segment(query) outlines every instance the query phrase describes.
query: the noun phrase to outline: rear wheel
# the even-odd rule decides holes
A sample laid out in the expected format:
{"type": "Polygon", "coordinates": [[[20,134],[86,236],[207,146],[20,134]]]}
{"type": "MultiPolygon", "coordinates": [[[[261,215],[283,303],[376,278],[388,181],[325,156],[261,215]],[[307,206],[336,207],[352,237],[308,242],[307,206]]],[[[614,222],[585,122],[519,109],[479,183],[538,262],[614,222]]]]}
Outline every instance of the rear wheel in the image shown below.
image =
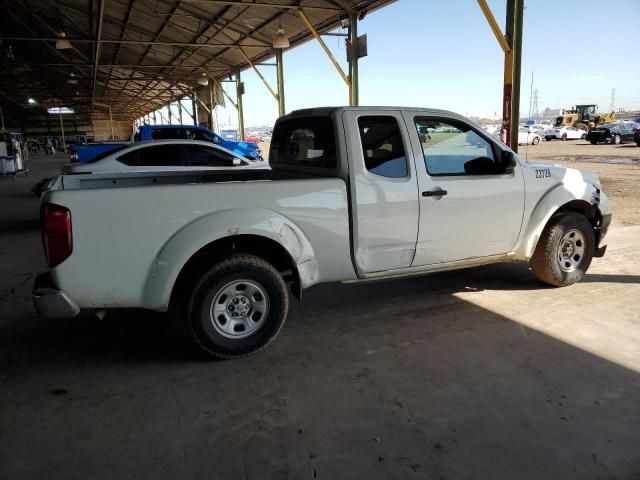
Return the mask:
{"type": "Polygon", "coordinates": [[[581,137],[582,140],[585,140],[587,136],[587,134],[582,134],[581,137]]]}
{"type": "Polygon", "coordinates": [[[540,137],[536,136],[535,136],[532,141],[532,145],[537,145],[540,141],[540,137]]]}
{"type": "Polygon", "coordinates": [[[580,281],[585,274],[592,260],[595,248],[595,238],[592,225],[585,216],[575,213],[566,213],[552,218],[543,231],[530,262],[533,273],[542,281],[553,286],[566,286],[580,281]]]}
{"type": "Polygon", "coordinates": [[[566,133],[562,135],[561,138],[562,141],[566,141],[567,140],[567,136],[566,133]]]}
{"type": "Polygon", "coordinates": [[[284,324],[288,310],[288,295],[285,283],[277,270],[270,264],[258,257],[250,255],[235,255],[220,262],[203,274],[196,282],[186,306],[185,318],[188,328],[195,343],[201,350],[214,357],[228,359],[250,355],[265,347],[278,333],[284,324]]]}
{"type": "Polygon", "coordinates": [[[598,143],[596,141],[592,140],[589,142],[593,145],[595,145],[598,143]]]}

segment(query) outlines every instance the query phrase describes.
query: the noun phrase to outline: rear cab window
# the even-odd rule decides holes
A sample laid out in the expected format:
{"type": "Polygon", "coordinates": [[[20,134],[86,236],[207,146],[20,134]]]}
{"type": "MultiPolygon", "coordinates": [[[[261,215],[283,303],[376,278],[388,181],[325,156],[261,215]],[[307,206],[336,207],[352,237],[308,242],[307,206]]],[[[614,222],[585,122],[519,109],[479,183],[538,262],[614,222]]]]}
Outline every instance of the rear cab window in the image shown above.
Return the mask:
{"type": "Polygon", "coordinates": [[[332,120],[328,117],[320,116],[312,117],[294,118],[279,121],[276,125],[272,138],[269,156],[269,162],[272,167],[284,166],[295,167],[310,167],[320,169],[335,169],[337,165],[335,138],[332,120]]]}

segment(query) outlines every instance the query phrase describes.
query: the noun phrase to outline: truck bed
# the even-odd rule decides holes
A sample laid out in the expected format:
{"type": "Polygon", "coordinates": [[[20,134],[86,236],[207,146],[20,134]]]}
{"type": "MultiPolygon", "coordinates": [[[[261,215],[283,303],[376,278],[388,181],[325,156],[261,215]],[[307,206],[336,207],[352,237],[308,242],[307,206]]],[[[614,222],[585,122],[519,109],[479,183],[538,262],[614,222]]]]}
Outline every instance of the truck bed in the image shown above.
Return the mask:
{"type": "Polygon", "coordinates": [[[144,187],[142,186],[165,185],[202,184],[211,183],[250,182],[286,180],[298,180],[324,178],[337,178],[303,172],[286,170],[248,169],[237,169],[239,170],[219,171],[152,172],[87,174],[62,175],[53,186],[52,190],[78,190],[104,188],[144,187]]]}

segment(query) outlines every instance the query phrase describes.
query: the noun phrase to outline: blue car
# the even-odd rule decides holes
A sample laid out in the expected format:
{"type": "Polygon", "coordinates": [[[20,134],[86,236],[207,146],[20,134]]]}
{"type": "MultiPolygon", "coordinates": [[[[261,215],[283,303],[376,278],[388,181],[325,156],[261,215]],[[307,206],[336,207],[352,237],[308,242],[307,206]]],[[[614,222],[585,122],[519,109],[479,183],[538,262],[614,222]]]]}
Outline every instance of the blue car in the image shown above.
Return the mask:
{"type": "Polygon", "coordinates": [[[254,160],[262,160],[261,153],[257,144],[253,142],[246,142],[226,139],[209,129],[201,126],[181,125],[146,125],[139,128],[138,132],[134,138],[134,141],[154,140],[165,139],[180,139],[197,140],[209,142],[219,145],[241,156],[254,160]]]}
{"type": "MultiPolygon", "coordinates": [[[[178,139],[197,140],[209,142],[219,145],[239,155],[255,161],[263,161],[260,150],[257,144],[253,142],[245,142],[226,139],[204,127],[189,125],[145,125],[140,127],[133,138],[133,142],[166,139],[178,139]]],[[[129,142],[103,142],[97,143],[69,145],[68,149],[71,154],[71,163],[84,163],[95,159],[99,156],[105,156],[117,149],[125,148],[129,142]]]]}

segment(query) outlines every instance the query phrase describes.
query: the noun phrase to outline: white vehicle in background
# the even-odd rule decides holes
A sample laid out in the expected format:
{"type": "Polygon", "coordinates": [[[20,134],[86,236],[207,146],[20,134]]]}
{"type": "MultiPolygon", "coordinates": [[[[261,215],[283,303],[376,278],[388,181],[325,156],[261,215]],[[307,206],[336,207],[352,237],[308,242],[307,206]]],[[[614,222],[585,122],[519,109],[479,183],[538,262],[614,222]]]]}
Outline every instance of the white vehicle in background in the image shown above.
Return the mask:
{"type": "Polygon", "coordinates": [[[240,156],[223,147],[205,141],[183,140],[176,140],[172,139],[137,142],[129,145],[125,144],[121,147],[98,156],[87,162],[80,164],[65,165],[62,169],[62,174],[91,173],[144,172],[183,172],[201,170],[255,169],[268,169],[266,162],[255,162],[245,157],[240,156]]]}
{"type": "Polygon", "coordinates": [[[546,130],[544,134],[546,140],[549,141],[555,139],[559,139],[563,141],[577,139],[586,139],[587,133],[585,130],[576,128],[572,126],[563,126],[561,127],[554,127],[546,130]]]}
{"type": "Polygon", "coordinates": [[[528,127],[520,127],[518,133],[518,144],[523,145],[527,144],[536,145],[541,141],[541,136],[532,129],[528,127]]]}
{"type": "Polygon", "coordinates": [[[545,131],[550,128],[552,128],[551,125],[539,124],[534,124],[536,125],[531,125],[530,128],[532,132],[538,134],[542,139],[545,135],[545,131]]]}

